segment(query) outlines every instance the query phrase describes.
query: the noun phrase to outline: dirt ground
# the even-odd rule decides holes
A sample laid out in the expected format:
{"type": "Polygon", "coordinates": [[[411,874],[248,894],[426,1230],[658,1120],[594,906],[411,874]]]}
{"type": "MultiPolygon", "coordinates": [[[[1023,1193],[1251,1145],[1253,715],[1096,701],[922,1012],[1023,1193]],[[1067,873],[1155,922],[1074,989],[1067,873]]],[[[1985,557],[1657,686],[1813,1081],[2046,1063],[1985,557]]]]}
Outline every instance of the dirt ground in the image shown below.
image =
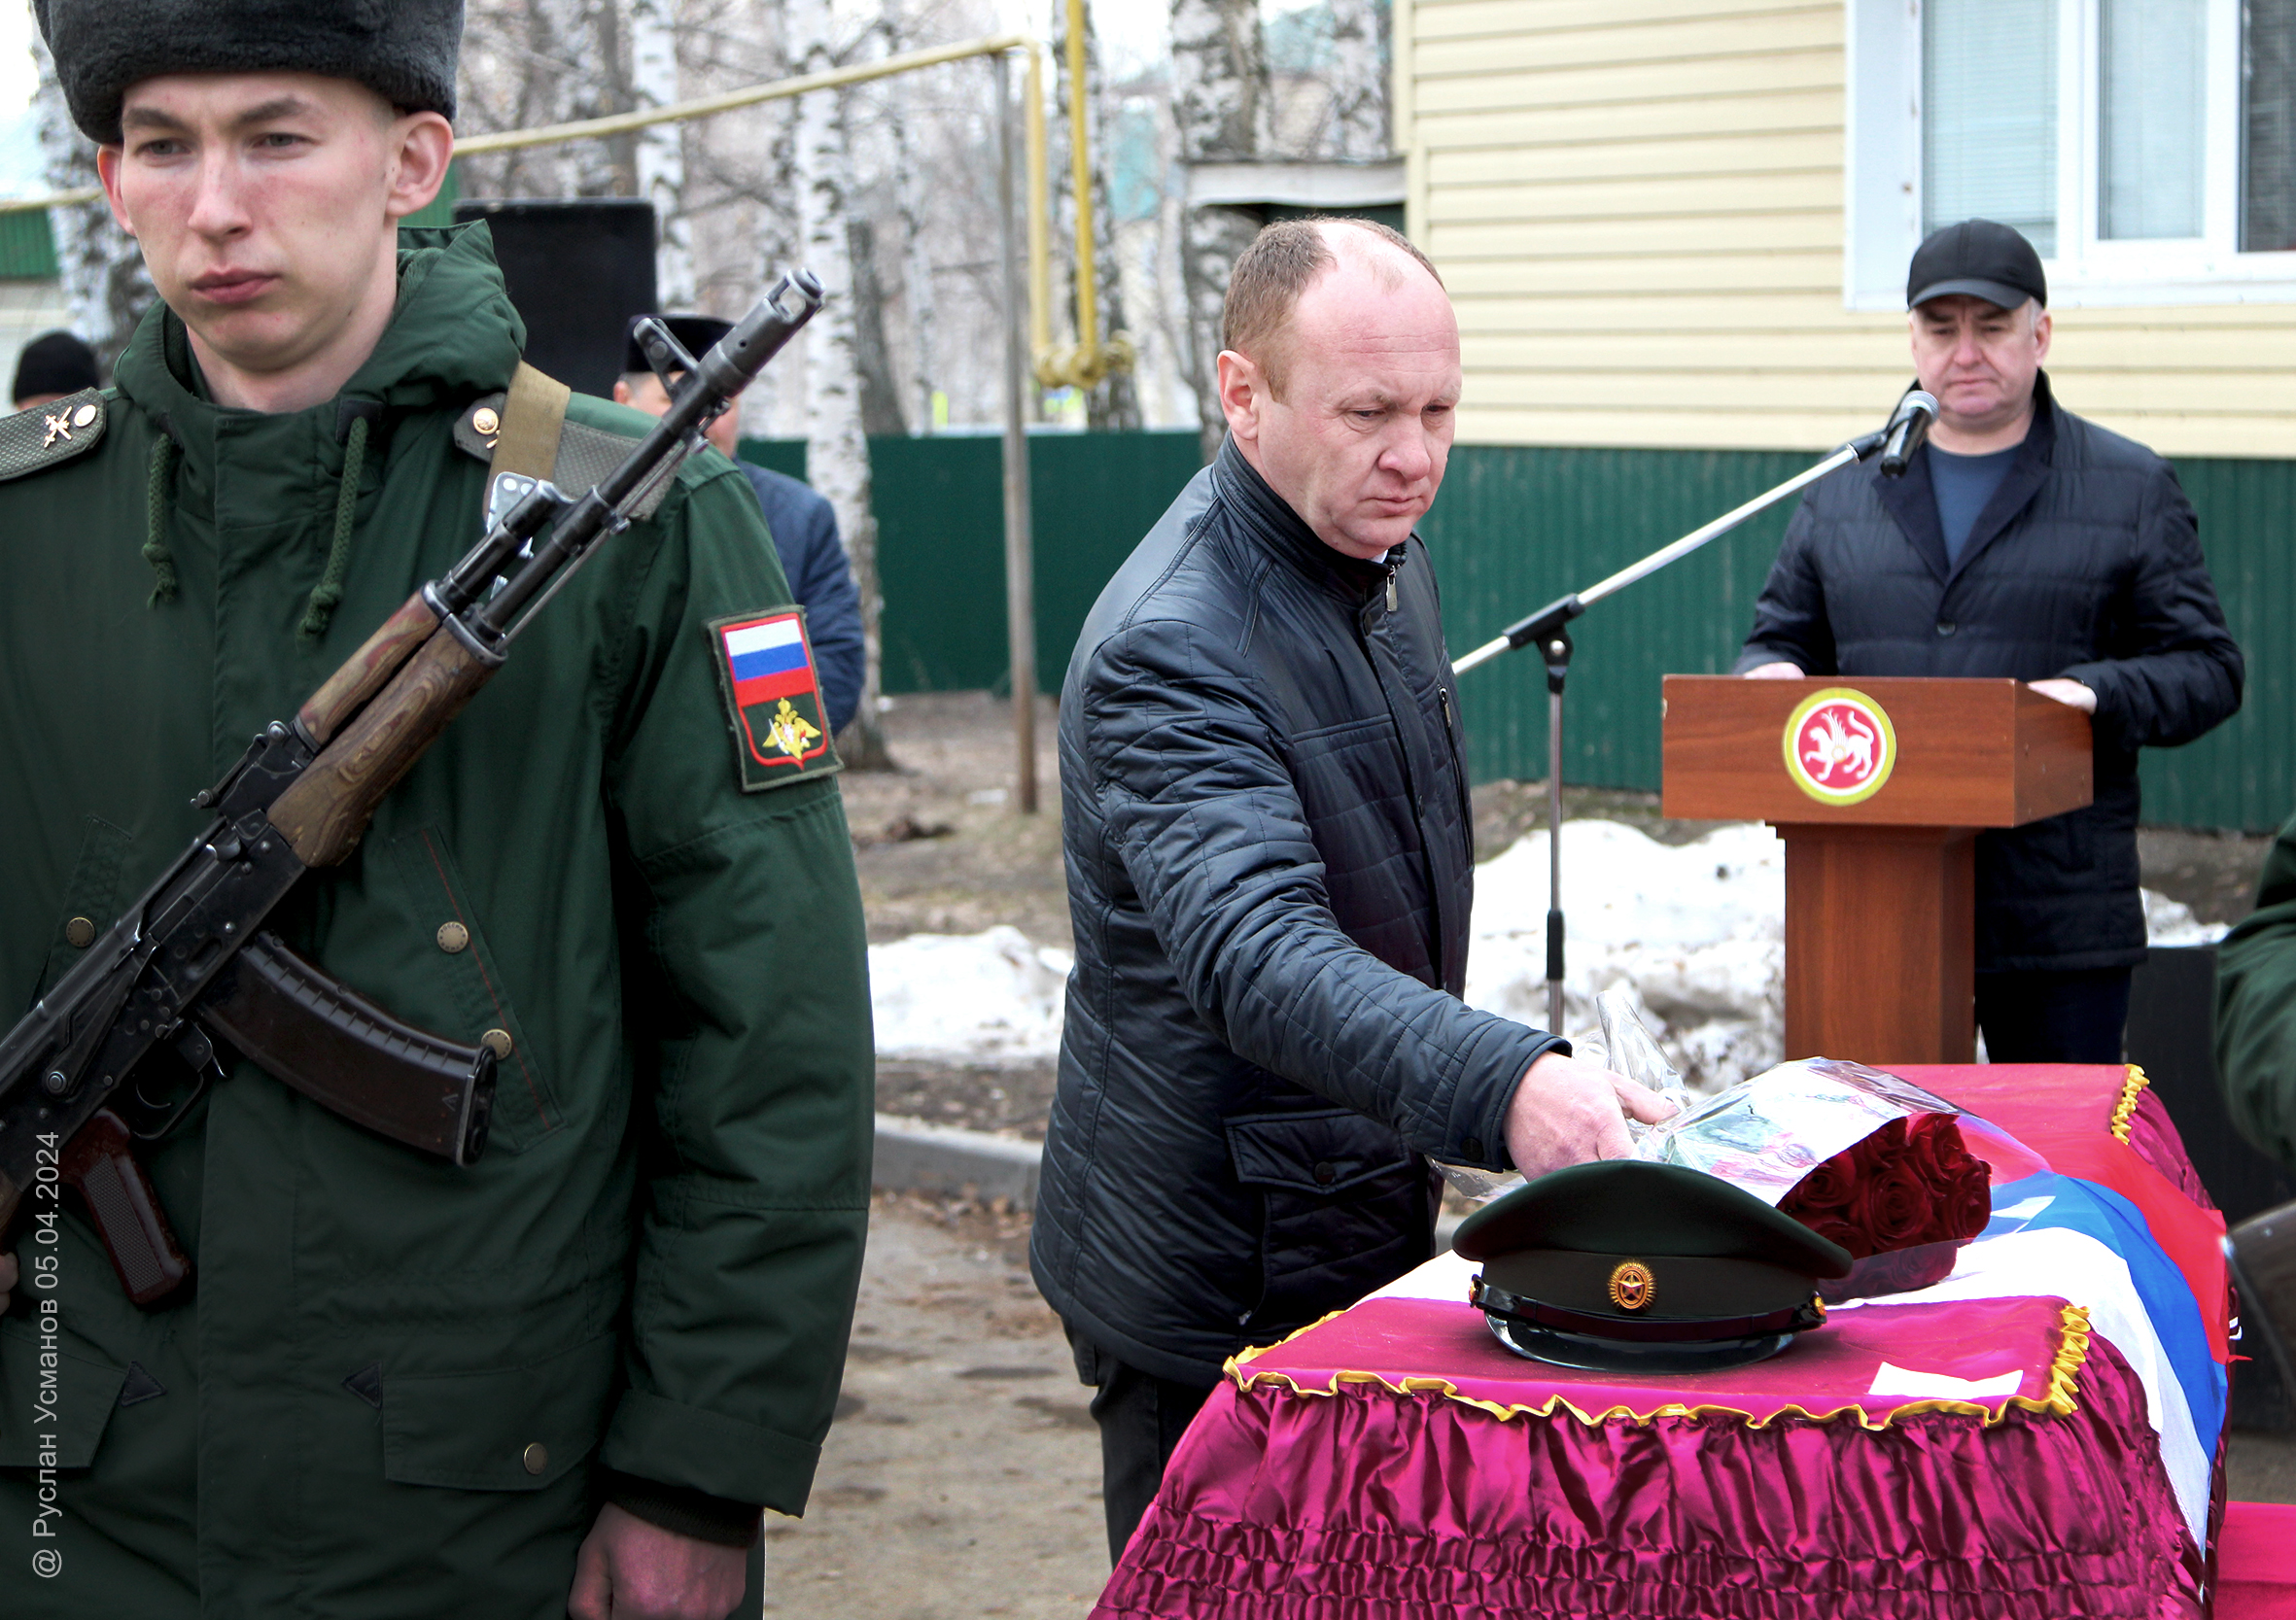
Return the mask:
{"type": "Polygon", "coordinates": [[[981,1616],[1075,1620],[1087,1613],[1108,1575],[1096,1434],[1060,1326],[1026,1272],[1026,1217],[965,1204],[880,1193],[873,1211],[869,1249],[842,1396],[804,1519],[768,1518],[765,1613],[821,1620],[969,1620],[981,1616]]]}

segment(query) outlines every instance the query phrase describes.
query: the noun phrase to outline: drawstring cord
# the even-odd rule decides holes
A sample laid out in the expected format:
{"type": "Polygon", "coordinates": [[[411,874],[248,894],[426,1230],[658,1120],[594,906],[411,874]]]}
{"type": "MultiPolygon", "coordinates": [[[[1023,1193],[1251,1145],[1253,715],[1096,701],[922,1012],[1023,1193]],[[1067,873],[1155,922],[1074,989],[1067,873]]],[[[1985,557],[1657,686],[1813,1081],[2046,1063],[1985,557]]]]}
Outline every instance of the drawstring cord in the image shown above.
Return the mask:
{"type": "Polygon", "coordinates": [[[322,579],[312,590],[297,634],[304,641],[315,640],[325,634],[343,596],[343,583],[348,568],[351,538],[369,429],[368,417],[362,415],[353,418],[347,437],[342,480],[338,496],[332,540],[322,579]]]}
{"type": "Polygon", "coordinates": [[[175,600],[179,583],[174,558],[164,539],[167,505],[176,448],[172,439],[164,431],[156,436],[150,461],[147,491],[147,539],[141,550],[155,576],[155,586],[147,604],[153,606],[175,600]]]}

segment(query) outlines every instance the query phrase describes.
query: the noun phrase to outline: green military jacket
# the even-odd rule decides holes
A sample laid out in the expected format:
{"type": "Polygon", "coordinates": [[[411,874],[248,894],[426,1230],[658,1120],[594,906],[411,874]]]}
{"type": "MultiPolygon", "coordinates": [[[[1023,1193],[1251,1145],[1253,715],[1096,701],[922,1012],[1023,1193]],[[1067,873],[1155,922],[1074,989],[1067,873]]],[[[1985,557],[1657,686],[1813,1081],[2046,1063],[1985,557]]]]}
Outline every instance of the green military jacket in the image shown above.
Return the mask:
{"type": "MultiPolygon", "coordinates": [[[[798,1513],[833,1409],[864,1247],[873,1074],[863,924],[840,796],[817,766],[784,782],[748,766],[715,624],[790,601],[753,496],[736,467],[713,452],[688,463],[655,514],[604,545],[382,809],[349,863],[306,879],[271,922],[290,945],[402,1019],[465,1042],[508,1035],[489,1150],[459,1171],[352,1126],[242,1060],[147,1164],[197,1269],[191,1300],[148,1314],[127,1303],[90,1229],[73,1221],[57,1252],[62,1342],[44,1353],[24,1288],[0,1330],[0,1614],[29,1616],[558,1616],[607,1470],[798,1513]],[[36,1401],[54,1390],[55,1485],[36,1469],[36,1401]]],[[[0,485],[0,1001],[12,1019],[71,963],[74,917],[108,923],[204,825],[189,796],[218,778],[266,722],[284,718],[373,628],[477,538],[487,464],[454,442],[457,416],[507,383],[524,340],[482,227],[406,234],[395,323],[342,397],[382,407],[359,481],[344,595],[323,638],[297,637],[333,535],[350,415],[339,402],[278,416],[218,408],[200,393],[182,324],[156,308],[122,360],[95,447],[0,485]],[[155,557],[174,569],[175,597],[155,603],[155,557]]],[[[637,435],[644,418],[577,396],[569,420],[637,435]]]]}
{"type": "Polygon", "coordinates": [[[2253,913],[2235,928],[2218,948],[2216,1052],[2218,1070],[2235,1125],[2258,1148],[2291,1169],[2296,1169],[2296,817],[2281,828],[2264,865],[2253,913]]]}

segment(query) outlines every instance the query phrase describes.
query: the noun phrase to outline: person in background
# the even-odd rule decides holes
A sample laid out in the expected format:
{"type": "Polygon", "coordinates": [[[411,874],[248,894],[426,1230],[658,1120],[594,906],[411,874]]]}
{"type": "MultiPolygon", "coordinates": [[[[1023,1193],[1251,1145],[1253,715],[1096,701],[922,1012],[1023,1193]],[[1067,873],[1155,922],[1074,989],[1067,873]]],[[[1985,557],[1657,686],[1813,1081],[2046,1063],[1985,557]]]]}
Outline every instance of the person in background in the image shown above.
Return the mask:
{"type": "Polygon", "coordinates": [[[2296,1170],[2296,816],[2280,828],[2261,871],[2254,910],[2218,946],[2215,1042],[2218,1075],[2234,1123],[2256,1148],[2291,1170],[2296,1170]]]}
{"type": "MultiPolygon", "coordinates": [[[[859,600],[830,503],[803,482],[739,458],[740,409],[738,398],[706,430],[709,442],[736,464],[754,489],[795,601],[806,609],[805,630],[815,657],[824,707],[834,733],[842,733],[857,709],[863,678],[863,633],[859,600]]],[[[631,320],[623,377],[615,383],[612,399],[658,417],[668,410],[671,400],[635,337],[639,316],[631,320]]],[[[698,359],[731,329],[731,322],[698,315],[659,316],[687,353],[698,359]]]]}
{"type": "Polygon", "coordinates": [[[19,353],[12,390],[13,408],[19,413],[66,396],[101,386],[97,357],[88,345],[69,331],[57,329],[32,340],[19,353]]]}
{"type": "Polygon", "coordinates": [[[1977,837],[1975,1015],[1993,1061],[2118,1063],[2133,968],[2146,955],[2136,840],[2139,807],[2137,749],[2191,742],[2239,709],[2244,673],[2198,542],[2196,517],[2167,461],[2056,404],[2042,368],[2053,335],[2042,265],[2034,248],[2010,226],[1975,219],[1934,232],[1912,257],[1907,291],[1912,356],[1920,385],[1940,402],[1935,425],[1901,477],[1882,477],[1875,463],[1840,469],[1811,487],[1788,529],[1736,669],[1752,678],[1863,675],[2013,677],[2094,717],[2094,802],[2086,808],[1977,837]]]}
{"type": "Polygon", "coordinates": [[[1402,235],[1365,221],[1270,224],[1233,267],[1217,368],[1230,437],[1103,590],[1077,642],[1061,702],[1062,829],[1076,947],[1030,1254],[1037,1287],[1063,1320],[1102,1440],[1104,1514],[1114,1559],[1151,1503],[1177,1441],[1236,1351],[1276,1341],[1392,1280],[1432,1256],[1439,1184],[1428,1159],[1538,1174],[1631,1151],[1627,1118],[1665,1119],[1672,1107],[1633,1082],[1573,1057],[1568,1042],[1463,1004],[1475,866],[1463,741],[1428,548],[1412,530],[1442,484],[1462,383],[1457,320],[1435,267],[1402,235]]]}

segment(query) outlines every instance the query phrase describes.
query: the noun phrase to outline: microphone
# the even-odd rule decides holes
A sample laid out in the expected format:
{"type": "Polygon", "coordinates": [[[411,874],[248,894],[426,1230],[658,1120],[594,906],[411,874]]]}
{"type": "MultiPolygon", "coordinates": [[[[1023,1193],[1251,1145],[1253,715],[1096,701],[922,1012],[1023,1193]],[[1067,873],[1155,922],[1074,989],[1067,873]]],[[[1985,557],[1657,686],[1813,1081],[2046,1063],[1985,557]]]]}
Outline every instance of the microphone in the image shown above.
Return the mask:
{"type": "Polygon", "coordinates": [[[1902,476],[1913,454],[1922,442],[1938,412],[1938,402],[1931,394],[1915,388],[1903,396],[1887,429],[1880,458],[1880,471],[1885,477],[1902,476]]]}

